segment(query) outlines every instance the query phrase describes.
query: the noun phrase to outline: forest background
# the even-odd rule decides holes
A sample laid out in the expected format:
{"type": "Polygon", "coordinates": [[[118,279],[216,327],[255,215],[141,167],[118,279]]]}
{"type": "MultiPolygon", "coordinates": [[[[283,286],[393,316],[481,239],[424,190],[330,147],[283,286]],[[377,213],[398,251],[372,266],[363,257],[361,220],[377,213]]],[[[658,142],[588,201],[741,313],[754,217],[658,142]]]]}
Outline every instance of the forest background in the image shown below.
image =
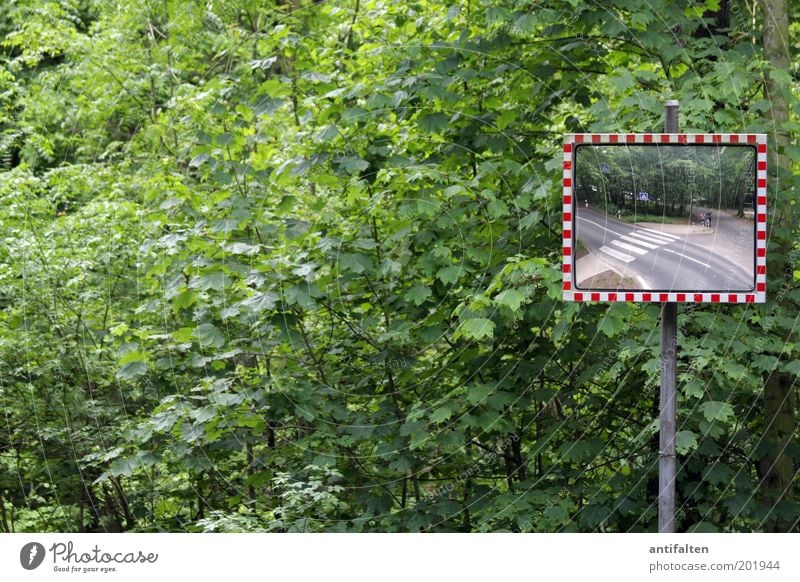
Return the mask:
{"type": "Polygon", "coordinates": [[[660,132],[667,98],[681,102],[681,129],[686,132],[767,133],[770,137],[768,295],[765,305],[684,305],[679,309],[677,531],[798,531],[800,450],[797,440],[798,308],[795,206],[798,123],[798,5],[781,0],[625,0],[277,1],[255,0],[10,0],[0,7],[0,531],[652,531],[656,530],[659,305],[562,303],[561,299],[561,143],[565,132],[660,132]]]}

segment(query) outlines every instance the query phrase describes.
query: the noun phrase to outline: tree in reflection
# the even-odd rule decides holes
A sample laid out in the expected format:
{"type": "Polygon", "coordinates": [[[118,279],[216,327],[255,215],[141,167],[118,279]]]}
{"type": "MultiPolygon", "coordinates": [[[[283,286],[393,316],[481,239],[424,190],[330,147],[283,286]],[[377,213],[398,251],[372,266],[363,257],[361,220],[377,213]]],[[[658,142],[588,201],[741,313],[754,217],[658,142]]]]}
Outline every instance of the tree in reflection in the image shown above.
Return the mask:
{"type": "Polygon", "coordinates": [[[698,207],[736,210],[739,216],[743,216],[745,207],[752,203],[755,189],[755,148],[749,146],[685,145],[605,145],[581,144],[576,149],[576,192],[580,202],[588,202],[593,208],[612,214],[660,214],[666,216],[691,218],[698,207]]]}

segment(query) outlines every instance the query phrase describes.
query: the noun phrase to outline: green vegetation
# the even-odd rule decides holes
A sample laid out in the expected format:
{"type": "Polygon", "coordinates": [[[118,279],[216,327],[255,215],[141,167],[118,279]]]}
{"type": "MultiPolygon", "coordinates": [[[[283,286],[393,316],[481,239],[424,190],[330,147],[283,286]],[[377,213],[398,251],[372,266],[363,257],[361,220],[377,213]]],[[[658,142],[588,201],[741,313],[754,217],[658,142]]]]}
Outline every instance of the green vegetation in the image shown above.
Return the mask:
{"type": "Polygon", "coordinates": [[[798,179],[790,170],[800,160],[796,66],[798,23],[788,37],[780,24],[800,18],[737,0],[592,3],[577,1],[205,0],[12,0],[0,4],[0,227],[2,234],[0,281],[0,531],[654,531],[657,509],[658,305],[565,304],[561,301],[562,135],[569,132],[642,132],[661,127],[665,98],[679,99],[684,131],[765,132],[783,149],[771,162],[769,304],[680,308],[678,531],[797,531],[799,449],[796,441],[798,289],[784,275],[796,261],[793,207],[798,179]]]}
{"type": "Polygon", "coordinates": [[[624,212],[608,212],[614,217],[624,222],[635,223],[677,224],[682,224],[687,225],[693,222],[688,215],[688,208],[685,216],[671,216],[663,214],[645,213],[638,210],[634,213],[627,210],[624,212]]]}

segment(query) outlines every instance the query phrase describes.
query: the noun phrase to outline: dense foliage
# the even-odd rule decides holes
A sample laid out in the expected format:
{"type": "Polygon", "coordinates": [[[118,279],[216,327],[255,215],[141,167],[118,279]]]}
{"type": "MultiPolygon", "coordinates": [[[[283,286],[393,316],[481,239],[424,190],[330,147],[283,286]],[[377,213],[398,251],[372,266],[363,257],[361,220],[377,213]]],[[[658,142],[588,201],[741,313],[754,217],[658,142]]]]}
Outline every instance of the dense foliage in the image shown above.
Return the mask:
{"type": "Polygon", "coordinates": [[[764,132],[784,148],[771,162],[769,304],[681,306],[679,316],[679,531],[798,530],[795,378],[798,364],[793,207],[800,150],[786,141],[798,135],[797,71],[786,55],[798,51],[795,24],[787,47],[769,27],[781,23],[780,0],[682,0],[586,2],[582,0],[341,0],[314,3],[306,0],[11,0],[0,3],[0,189],[2,238],[0,280],[0,531],[653,531],[657,510],[658,305],[569,305],[561,302],[561,134],[568,132],[660,131],[666,98],[680,100],[682,131],[764,132]]]}

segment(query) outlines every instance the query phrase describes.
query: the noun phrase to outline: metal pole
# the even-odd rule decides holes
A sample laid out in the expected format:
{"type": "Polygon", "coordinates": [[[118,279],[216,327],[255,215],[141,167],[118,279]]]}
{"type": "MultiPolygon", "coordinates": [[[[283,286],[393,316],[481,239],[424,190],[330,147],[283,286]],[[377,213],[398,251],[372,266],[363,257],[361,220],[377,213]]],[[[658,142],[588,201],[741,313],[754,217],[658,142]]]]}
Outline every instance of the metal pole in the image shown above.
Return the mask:
{"type": "MultiPolygon", "coordinates": [[[[677,340],[677,304],[673,302],[663,302],[661,312],[661,369],[659,447],[659,484],[658,507],[658,533],[674,533],[676,461],[675,441],[676,425],[676,362],[677,340]]],[[[672,100],[666,103],[665,118],[665,133],[678,133],[679,129],[678,116],[679,102],[672,100]]]]}

